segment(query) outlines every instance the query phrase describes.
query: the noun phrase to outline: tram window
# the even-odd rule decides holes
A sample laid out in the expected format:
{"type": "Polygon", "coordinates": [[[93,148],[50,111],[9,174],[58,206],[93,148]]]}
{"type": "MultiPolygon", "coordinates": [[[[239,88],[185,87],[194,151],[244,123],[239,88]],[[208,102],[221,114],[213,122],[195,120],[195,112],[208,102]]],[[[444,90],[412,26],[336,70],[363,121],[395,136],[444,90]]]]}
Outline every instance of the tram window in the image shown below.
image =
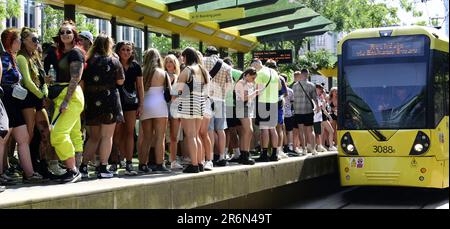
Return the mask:
{"type": "Polygon", "coordinates": [[[353,108],[352,113],[344,116],[348,125],[346,128],[361,128],[361,126],[350,117],[358,114],[366,125],[375,128],[397,129],[398,128],[423,128],[426,124],[426,101],[425,97],[427,63],[387,63],[385,64],[355,65],[345,66],[344,76],[348,84],[344,98],[344,103],[350,102],[353,108]]]}
{"type": "Polygon", "coordinates": [[[438,125],[439,123],[446,114],[448,115],[448,76],[449,78],[448,71],[449,71],[448,64],[448,53],[440,52],[436,50],[433,56],[434,67],[433,71],[434,81],[434,117],[435,125],[438,125]]]}

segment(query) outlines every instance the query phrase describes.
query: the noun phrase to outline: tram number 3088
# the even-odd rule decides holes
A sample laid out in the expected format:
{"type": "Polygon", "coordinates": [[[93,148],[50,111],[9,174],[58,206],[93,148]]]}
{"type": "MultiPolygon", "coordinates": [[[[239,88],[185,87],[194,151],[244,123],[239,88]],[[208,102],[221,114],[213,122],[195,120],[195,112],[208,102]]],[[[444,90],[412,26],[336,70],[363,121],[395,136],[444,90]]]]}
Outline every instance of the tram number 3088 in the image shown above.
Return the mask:
{"type": "Polygon", "coordinates": [[[395,153],[395,149],[391,146],[373,146],[373,153],[395,153]]]}

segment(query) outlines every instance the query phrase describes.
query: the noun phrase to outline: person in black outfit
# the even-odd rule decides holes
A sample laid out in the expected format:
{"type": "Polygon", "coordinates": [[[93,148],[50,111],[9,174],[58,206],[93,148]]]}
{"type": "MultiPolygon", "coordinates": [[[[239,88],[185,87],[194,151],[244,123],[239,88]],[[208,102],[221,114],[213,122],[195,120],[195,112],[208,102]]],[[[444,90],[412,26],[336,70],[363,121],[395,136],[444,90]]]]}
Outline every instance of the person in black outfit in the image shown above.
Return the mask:
{"type": "Polygon", "coordinates": [[[125,93],[135,98],[133,102],[129,103],[121,99],[122,109],[123,109],[125,122],[117,125],[114,137],[114,148],[119,149],[119,156],[117,150],[113,151],[112,160],[112,164],[109,170],[114,171],[117,167],[117,163],[125,158],[126,159],[125,174],[128,175],[137,175],[136,171],[133,170],[132,163],[133,154],[135,147],[135,124],[137,119],[143,111],[144,93],[143,78],[142,69],[138,62],[135,59],[134,43],[126,41],[121,41],[116,44],[115,49],[115,53],[117,54],[122,65],[125,76],[125,81],[123,86],[119,86],[119,92],[123,99],[125,93]]]}
{"type": "MultiPolygon", "coordinates": [[[[100,162],[98,178],[110,178],[114,175],[106,169],[112,146],[112,140],[116,123],[124,121],[122,109],[118,90],[116,85],[123,85],[125,78],[122,65],[118,59],[114,57],[112,52],[113,40],[106,35],[102,34],[96,38],[93,46],[87,56],[87,66],[82,79],[84,86],[85,99],[87,104],[85,113],[86,117],[86,124],[90,129],[90,137],[86,145],[84,153],[87,158],[90,158],[90,154],[94,153],[98,151],[100,155],[100,162]]],[[[87,178],[87,161],[84,161],[80,166],[80,171],[83,177],[87,178]]]]}

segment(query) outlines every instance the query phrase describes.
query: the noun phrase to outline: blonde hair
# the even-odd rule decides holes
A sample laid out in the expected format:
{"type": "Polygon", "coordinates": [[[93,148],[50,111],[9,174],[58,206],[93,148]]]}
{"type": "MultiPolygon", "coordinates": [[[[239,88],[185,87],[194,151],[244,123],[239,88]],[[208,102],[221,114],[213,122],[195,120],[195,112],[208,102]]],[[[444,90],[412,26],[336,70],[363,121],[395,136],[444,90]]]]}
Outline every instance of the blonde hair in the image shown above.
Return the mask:
{"type": "MultiPolygon", "coordinates": [[[[37,49],[32,52],[31,54],[27,51],[26,46],[24,42],[24,40],[35,33],[36,33],[36,30],[27,27],[23,27],[20,34],[22,42],[21,47],[21,48],[18,53],[18,55],[22,55],[27,61],[30,66],[29,65],[29,71],[31,80],[35,83],[36,86],[40,87],[41,85],[39,77],[40,71],[36,68],[31,66],[37,66],[37,67],[42,69],[44,68],[41,59],[37,50],[37,49]]],[[[41,77],[45,77],[42,74],[41,77]]]]}
{"type": "Polygon", "coordinates": [[[151,49],[146,50],[144,54],[143,69],[144,86],[144,90],[146,91],[151,87],[151,83],[153,78],[153,76],[157,68],[159,68],[163,69],[163,62],[160,54],[158,50],[153,48],[149,48],[151,49]]]}
{"type": "Polygon", "coordinates": [[[338,88],[336,87],[332,87],[330,90],[329,94],[329,98],[332,99],[334,97],[333,92],[336,92],[336,96],[337,96],[337,92],[338,88]]]}
{"type": "Polygon", "coordinates": [[[168,62],[172,62],[174,64],[175,68],[175,73],[176,75],[180,75],[180,65],[178,60],[176,56],[172,54],[167,55],[164,59],[164,70],[166,70],[167,72],[167,70],[166,66],[168,62]]]}
{"type": "Polygon", "coordinates": [[[114,40],[105,34],[100,34],[95,40],[92,46],[89,50],[87,54],[87,58],[85,59],[89,59],[92,57],[96,54],[100,55],[101,56],[112,56],[113,52],[112,47],[114,44],[114,40]]]}

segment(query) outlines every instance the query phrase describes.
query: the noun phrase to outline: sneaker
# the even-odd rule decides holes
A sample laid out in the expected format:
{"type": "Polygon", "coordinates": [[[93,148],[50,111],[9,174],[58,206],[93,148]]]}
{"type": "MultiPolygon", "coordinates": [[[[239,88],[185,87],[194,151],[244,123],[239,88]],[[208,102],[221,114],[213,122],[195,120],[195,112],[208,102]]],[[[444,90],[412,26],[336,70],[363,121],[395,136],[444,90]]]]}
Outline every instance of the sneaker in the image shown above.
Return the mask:
{"type": "Polygon", "coordinates": [[[278,158],[280,159],[284,159],[289,157],[287,154],[280,150],[279,152],[278,150],[278,158]]]}
{"type": "Polygon", "coordinates": [[[288,152],[289,150],[289,146],[287,145],[283,145],[283,149],[282,147],[283,152],[288,152]]]}
{"type": "Polygon", "coordinates": [[[239,164],[248,165],[254,165],[255,163],[255,161],[251,158],[250,157],[250,153],[245,151],[242,151],[239,160],[239,164]]]}
{"type": "Polygon", "coordinates": [[[182,157],[181,162],[180,164],[184,165],[188,165],[191,164],[191,159],[188,157],[182,157]]]}
{"type": "Polygon", "coordinates": [[[82,179],[85,179],[89,177],[88,173],[88,169],[87,165],[83,164],[81,164],[79,168],[79,172],[81,173],[82,179]]]}
{"type": "Polygon", "coordinates": [[[56,175],[52,173],[46,168],[47,169],[39,170],[38,174],[39,173],[44,179],[49,180],[55,180],[59,179],[59,176],[56,175]]]}
{"type": "Polygon", "coordinates": [[[14,185],[17,183],[12,178],[8,176],[4,173],[5,174],[1,174],[0,177],[0,184],[3,185],[14,185]]]}
{"type": "Polygon", "coordinates": [[[110,171],[106,169],[100,169],[99,173],[97,174],[97,178],[101,179],[106,178],[112,178],[114,177],[114,173],[113,173],[110,171]]]}
{"type": "Polygon", "coordinates": [[[127,165],[125,161],[120,161],[120,168],[126,168],[127,165]]]}
{"type": "Polygon", "coordinates": [[[118,169],[118,168],[116,163],[114,163],[110,165],[109,170],[111,172],[116,173],[118,169]]]}
{"type": "Polygon", "coordinates": [[[156,170],[157,164],[149,163],[147,165],[149,169],[149,170],[154,171],[156,170]]]}
{"type": "Polygon", "coordinates": [[[221,160],[220,160],[213,162],[214,164],[214,166],[219,167],[223,167],[228,165],[228,164],[227,160],[223,159],[221,160]]]}
{"type": "Polygon", "coordinates": [[[43,178],[40,174],[35,172],[35,173],[32,174],[32,176],[28,177],[23,176],[23,183],[33,184],[38,183],[42,183],[48,181],[48,180],[43,178]]]}
{"type": "Polygon", "coordinates": [[[296,157],[300,156],[298,153],[293,150],[292,150],[288,148],[287,151],[285,151],[288,157],[296,157]]]}
{"type": "Polygon", "coordinates": [[[19,178],[21,177],[19,173],[19,171],[17,171],[15,167],[9,167],[5,172],[4,174],[11,178],[12,179],[19,178]]]}
{"type": "Polygon", "coordinates": [[[183,160],[182,159],[181,157],[177,156],[176,157],[176,162],[181,165],[182,165],[183,160]]]}
{"type": "Polygon", "coordinates": [[[142,174],[150,173],[152,170],[148,168],[148,166],[144,164],[140,164],[138,168],[138,173],[144,173],[142,174]]]}
{"type": "Polygon", "coordinates": [[[213,162],[211,161],[206,161],[204,166],[204,170],[207,171],[212,171],[213,169],[213,162]]]}
{"type": "Polygon", "coordinates": [[[198,164],[199,172],[204,172],[204,165],[200,163],[198,164]]]}
{"type": "Polygon", "coordinates": [[[327,149],[330,151],[337,151],[337,148],[335,146],[331,146],[327,149]]]}
{"type": "Polygon", "coordinates": [[[170,167],[172,170],[179,170],[183,169],[183,166],[178,163],[177,160],[175,160],[171,162],[170,167]]]}
{"type": "Polygon", "coordinates": [[[262,149],[260,145],[257,146],[256,145],[254,150],[256,153],[261,152],[262,152],[262,149]]]}
{"type": "Polygon", "coordinates": [[[298,148],[298,147],[293,151],[296,153],[300,156],[301,156],[305,155],[305,151],[304,153],[303,148],[298,148]]]}
{"type": "Polygon", "coordinates": [[[316,151],[319,152],[325,152],[328,150],[321,145],[317,145],[316,149],[317,147],[316,151]]]}
{"type": "Polygon", "coordinates": [[[134,176],[138,175],[138,172],[133,169],[133,167],[132,163],[127,163],[125,166],[125,175],[130,176],[134,176]]]}
{"type": "Polygon", "coordinates": [[[230,163],[239,163],[240,159],[240,157],[235,157],[233,156],[232,158],[227,161],[230,163]]]}
{"type": "Polygon", "coordinates": [[[183,171],[183,173],[199,173],[199,168],[198,166],[194,166],[191,164],[192,165],[188,165],[183,171]]]}
{"type": "Polygon", "coordinates": [[[255,160],[257,162],[269,162],[269,156],[268,158],[267,153],[261,153],[260,157],[255,160]]]}
{"type": "Polygon", "coordinates": [[[66,173],[67,171],[68,170],[64,169],[59,166],[59,162],[57,160],[53,160],[49,162],[48,169],[50,172],[58,176],[60,176],[66,173]]]}
{"type": "Polygon", "coordinates": [[[0,186],[0,193],[5,191],[6,189],[6,187],[4,186],[0,186]]]}
{"type": "Polygon", "coordinates": [[[313,155],[317,155],[317,151],[312,147],[309,145],[308,144],[307,151],[307,152],[312,154],[313,155]]]}
{"type": "Polygon", "coordinates": [[[82,175],[81,174],[79,171],[74,171],[70,169],[67,169],[66,173],[61,176],[60,178],[60,182],[63,183],[74,183],[81,180],[82,175]]]}
{"type": "Polygon", "coordinates": [[[279,156],[275,153],[272,153],[270,157],[269,156],[269,161],[278,161],[279,160],[279,156]]]}
{"type": "Polygon", "coordinates": [[[306,147],[302,147],[303,156],[304,154],[306,156],[308,153],[308,148],[306,147]]]}
{"type": "Polygon", "coordinates": [[[170,173],[171,171],[161,164],[162,165],[156,165],[154,169],[152,169],[153,172],[160,173],[170,173]]]}

